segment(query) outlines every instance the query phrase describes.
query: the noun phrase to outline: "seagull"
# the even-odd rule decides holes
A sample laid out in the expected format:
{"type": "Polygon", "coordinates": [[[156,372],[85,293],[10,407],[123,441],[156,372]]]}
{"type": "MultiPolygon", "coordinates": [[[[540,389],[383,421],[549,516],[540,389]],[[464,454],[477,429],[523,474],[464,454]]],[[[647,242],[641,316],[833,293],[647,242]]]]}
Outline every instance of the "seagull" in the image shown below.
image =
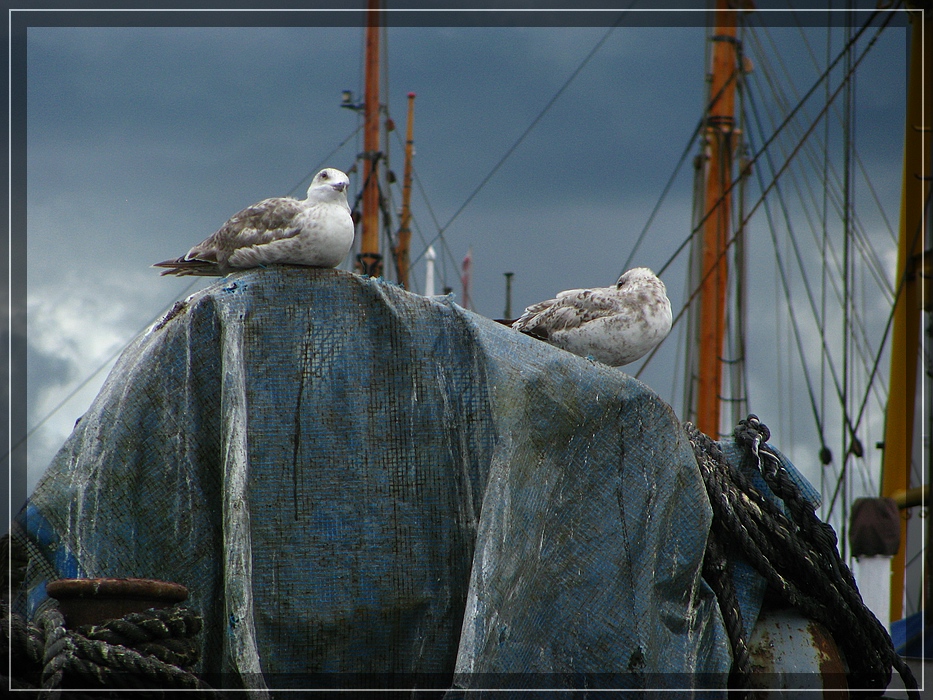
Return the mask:
{"type": "Polygon", "coordinates": [[[223,276],[236,269],[252,268],[277,263],[333,268],[340,264],[350,250],[354,237],[354,228],[346,193],[349,182],[347,175],[339,170],[328,167],[315,175],[303,200],[287,197],[268,198],[235,214],[217,231],[189,251],[184,257],[157,263],[152,267],[168,268],[161,275],[188,275],[223,276]]]}
{"type": "Polygon", "coordinates": [[[568,290],[559,293],[556,298],[529,306],[510,327],[572,353],[616,367],[625,365],[638,359],[655,347],[669,334],[672,324],[671,306],[663,282],[648,268],[640,267],[629,270],[622,274],[613,287],[568,290]]]}

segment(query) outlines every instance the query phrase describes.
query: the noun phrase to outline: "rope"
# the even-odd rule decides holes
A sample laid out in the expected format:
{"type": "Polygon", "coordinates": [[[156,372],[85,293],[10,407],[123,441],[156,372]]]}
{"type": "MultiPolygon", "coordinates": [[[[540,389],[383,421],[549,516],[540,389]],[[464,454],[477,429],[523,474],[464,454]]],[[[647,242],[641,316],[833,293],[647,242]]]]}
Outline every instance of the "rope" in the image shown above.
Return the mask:
{"type": "Polygon", "coordinates": [[[190,671],[200,657],[194,639],[202,628],[201,618],[191,608],[177,607],[133,613],[100,625],[86,625],[74,630],[66,629],[63,615],[55,605],[51,605],[38,615],[34,624],[27,623],[4,603],[2,607],[3,627],[10,630],[7,649],[0,650],[8,653],[17,677],[2,680],[10,683],[10,687],[41,689],[40,697],[56,697],[66,688],[199,690],[223,697],[190,671]]]}
{"type": "Polygon", "coordinates": [[[706,551],[703,564],[703,576],[715,593],[731,643],[733,658],[733,667],[728,686],[733,689],[745,689],[751,671],[746,632],[732,578],[728,571],[728,562],[719,540],[719,536],[711,532],[708,538],[706,551]]]}
{"type": "Polygon", "coordinates": [[[813,508],[767,444],[771,431],[751,414],[734,430],[735,441],[746,449],[746,466],[754,468],[783,502],[788,514],[764,496],[741,471],[730,468],[718,444],[687,422],[685,428],[706,485],[714,516],[704,564],[704,576],[716,593],[733,649],[733,667],[729,686],[743,689],[748,681],[747,639],[735,593],[731,586],[723,552],[730,549],[745,559],[787,603],[826,627],[844,654],[849,670],[849,687],[869,690],[880,695],[888,685],[893,668],[897,670],[911,696],[920,699],[915,679],[903,659],[896,653],[888,633],[862,601],[853,576],[838,554],[836,534],[830,525],[819,520],[813,508]]]}

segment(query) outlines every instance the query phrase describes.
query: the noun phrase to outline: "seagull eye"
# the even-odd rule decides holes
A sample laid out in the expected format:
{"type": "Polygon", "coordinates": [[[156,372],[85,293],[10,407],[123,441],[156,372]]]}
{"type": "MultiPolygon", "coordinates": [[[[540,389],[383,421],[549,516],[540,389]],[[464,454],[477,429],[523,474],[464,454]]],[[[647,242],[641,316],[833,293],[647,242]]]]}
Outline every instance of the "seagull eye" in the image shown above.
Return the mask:
{"type": "Polygon", "coordinates": [[[326,180],[327,178],[328,180],[328,175],[326,171],[325,171],[321,173],[321,178],[326,180]]]}

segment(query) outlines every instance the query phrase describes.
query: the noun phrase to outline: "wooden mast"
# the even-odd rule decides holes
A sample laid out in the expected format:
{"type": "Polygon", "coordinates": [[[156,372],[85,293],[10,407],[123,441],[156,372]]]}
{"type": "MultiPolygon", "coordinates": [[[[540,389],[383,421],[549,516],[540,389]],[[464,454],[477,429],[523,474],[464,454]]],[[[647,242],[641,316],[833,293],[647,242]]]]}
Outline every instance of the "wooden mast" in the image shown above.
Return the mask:
{"type": "Polygon", "coordinates": [[[408,95],[408,106],[404,169],[402,195],[402,205],[397,243],[395,249],[395,258],[399,284],[406,289],[409,289],[409,252],[411,235],[410,224],[411,213],[410,208],[412,175],[413,145],[413,126],[415,93],[411,91],[408,95]]]}
{"type": "Polygon", "coordinates": [[[709,157],[707,163],[704,213],[706,217],[702,238],[700,310],[699,323],[700,340],[696,408],[696,424],[698,429],[716,439],[720,429],[720,396],[722,384],[722,356],[725,333],[726,295],[728,276],[728,262],[725,254],[731,221],[731,198],[729,193],[732,177],[735,90],[737,69],[736,26],[737,13],[727,0],[717,0],[714,25],[709,114],[707,118],[706,138],[709,157]]]}
{"type": "Polygon", "coordinates": [[[381,155],[380,150],[379,118],[380,112],[379,78],[380,0],[368,0],[367,27],[365,46],[364,142],[363,163],[363,184],[360,252],[358,258],[358,269],[363,274],[379,277],[382,273],[382,257],[379,251],[379,195],[378,166],[381,155]]]}
{"type": "MultiPolygon", "coordinates": [[[[926,234],[925,207],[930,188],[931,114],[933,110],[933,91],[923,85],[923,76],[933,74],[933,52],[924,40],[930,38],[930,12],[922,13],[910,12],[912,26],[908,83],[904,156],[896,281],[900,289],[895,303],[892,337],[889,395],[886,411],[881,494],[888,497],[909,488],[910,467],[913,443],[921,306],[918,272],[921,266],[926,234]]],[[[903,618],[903,602],[907,524],[902,515],[900,547],[892,562],[891,599],[890,605],[891,619],[896,620],[903,618]]]]}

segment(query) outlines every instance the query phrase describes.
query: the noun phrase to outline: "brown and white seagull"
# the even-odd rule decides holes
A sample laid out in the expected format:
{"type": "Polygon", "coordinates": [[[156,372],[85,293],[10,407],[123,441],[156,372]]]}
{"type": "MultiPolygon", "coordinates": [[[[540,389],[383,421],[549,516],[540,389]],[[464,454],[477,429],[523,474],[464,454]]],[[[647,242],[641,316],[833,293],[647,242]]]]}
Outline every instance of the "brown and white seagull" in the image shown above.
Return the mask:
{"type": "Polygon", "coordinates": [[[354,238],[354,227],[347,199],[348,176],[337,169],[325,168],[313,178],[304,200],[282,197],[266,199],[235,214],[217,231],[189,251],[184,257],[157,263],[153,267],[169,268],[162,275],[193,275],[216,276],[225,275],[236,269],[259,267],[276,263],[332,268],[340,264],[348,254],[354,238]]]}
{"type": "Polygon", "coordinates": [[[559,348],[584,357],[590,357],[609,366],[622,366],[637,360],[656,346],[669,334],[672,324],[671,306],[663,283],[649,268],[639,267],[626,271],[614,286],[603,288],[577,289],[560,292],[555,298],[529,306],[521,317],[512,324],[512,328],[545,341],[559,348]]]}

